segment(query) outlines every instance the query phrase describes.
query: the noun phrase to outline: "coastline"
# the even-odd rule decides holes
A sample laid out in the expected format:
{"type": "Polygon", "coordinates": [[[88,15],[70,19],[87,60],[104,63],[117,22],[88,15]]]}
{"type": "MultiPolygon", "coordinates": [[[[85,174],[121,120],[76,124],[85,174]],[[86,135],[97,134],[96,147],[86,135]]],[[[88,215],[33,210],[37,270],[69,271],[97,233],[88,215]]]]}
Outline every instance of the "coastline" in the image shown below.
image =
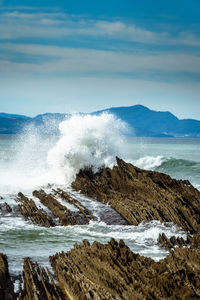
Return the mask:
{"type": "MultiPolygon", "coordinates": [[[[131,299],[131,294],[136,299],[159,299],[177,295],[196,299],[200,298],[199,283],[200,267],[199,263],[200,245],[199,235],[200,231],[200,192],[187,182],[176,180],[165,174],[152,171],[144,171],[117,158],[118,165],[111,169],[104,169],[95,175],[90,169],[80,171],[72,185],[75,189],[104,203],[109,203],[113,209],[119,213],[128,224],[137,225],[143,221],[148,221],[156,219],[162,222],[172,222],[181,227],[187,232],[193,233],[193,237],[188,236],[187,241],[171,238],[170,243],[164,236],[159,238],[160,245],[165,247],[170,245],[170,254],[158,263],[152,260],[133,253],[121,239],[118,243],[113,239],[105,246],[95,241],[92,245],[87,241],[75,246],[72,250],[51,256],[50,261],[55,273],[51,275],[48,270],[40,267],[37,263],[33,262],[28,257],[24,261],[24,275],[20,277],[21,284],[18,293],[14,293],[13,282],[9,274],[6,257],[1,255],[1,285],[0,294],[3,300],[5,295],[10,295],[11,299],[33,299],[38,294],[43,299],[131,299]],[[160,200],[155,202],[155,198],[160,200]]],[[[68,209],[68,215],[66,215],[66,208],[57,203],[54,195],[59,193],[70,205],[74,200],[63,191],[53,189],[49,195],[41,191],[34,192],[34,196],[40,199],[64,225],[74,225],[92,218],[86,208],[76,201],[74,202],[79,209],[78,215],[68,209]]],[[[35,209],[35,203],[19,194],[18,200],[20,211],[26,218],[44,226],[45,222],[41,224],[41,218],[46,221],[44,212],[35,209]]],[[[54,226],[51,219],[45,226],[54,226]]],[[[10,210],[8,205],[5,210],[10,210]]]]}

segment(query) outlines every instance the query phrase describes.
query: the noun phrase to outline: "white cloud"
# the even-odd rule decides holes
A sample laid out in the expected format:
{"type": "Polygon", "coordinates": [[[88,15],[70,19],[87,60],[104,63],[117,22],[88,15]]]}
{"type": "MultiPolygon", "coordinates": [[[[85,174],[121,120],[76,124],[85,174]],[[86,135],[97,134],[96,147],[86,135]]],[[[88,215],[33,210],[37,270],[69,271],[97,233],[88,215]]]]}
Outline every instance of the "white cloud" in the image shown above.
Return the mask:
{"type": "Polygon", "coordinates": [[[198,46],[200,45],[200,38],[197,36],[189,32],[181,32],[175,37],[168,32],[158,32],[149,30],[145,28],[141,28],[133,24],[126,23],[121,21],[115,21],[95,20],[78,16],[70,15],[60,12],[34,12],[13,10],[8,12],[1,13],[0,17],[0,39],[7,39],[32,38],[30,37],[39,38],[49,38],[56,39],[54,38],[77,37],[83,36],[88,37],[102,37],[115,40],[120,40],[132,42],[138,42],[146,44],[164,44],[198,46]]]}
{"type": "Polygon", "coordinates": [[[78,49],[63,47],[38,45],[14,44],[6,44],[0,46],[0,49],[7,51],[14,51],[16,55],[21,54],[40,57],[40,61],[37,63],[32,63],[30,58],[30,63],[16,62],[8,60],[2,60],[0,65],[3,72],[36,72],[41,74],[62,73],[71,73],[71,75],[78,73],[108,73],[112,74],[122,73],[122,77],[124,73],[131,73],[145,71],[180,72],[186,72],[199,74],[200,70],[200,56],[196,55],[180,53],[155,52],[154,54],[147,54],[143,55],[139,54],[126,54],[119,52],[98,50],[86,49],[78,49]]]}

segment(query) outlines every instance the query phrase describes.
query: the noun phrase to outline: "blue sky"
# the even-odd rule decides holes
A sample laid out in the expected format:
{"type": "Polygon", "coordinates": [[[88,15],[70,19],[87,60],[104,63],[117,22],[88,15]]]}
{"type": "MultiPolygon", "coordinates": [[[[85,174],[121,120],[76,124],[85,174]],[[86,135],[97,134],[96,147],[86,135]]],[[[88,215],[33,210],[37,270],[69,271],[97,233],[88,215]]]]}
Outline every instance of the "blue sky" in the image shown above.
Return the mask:
{"type": "Polygon", "coordinates": [[[167,1],[157,0],[142,0],[138,1],[128,0],[119,1],[115,0],[89,1],[36,1],[0,0],[0,111],[25,114],[32,116],[45,112],[89,112],[111,106],[120,106],[142,104],[157,110],[169,110],[181,118],[200,118],[200,0],[167,1]]]}

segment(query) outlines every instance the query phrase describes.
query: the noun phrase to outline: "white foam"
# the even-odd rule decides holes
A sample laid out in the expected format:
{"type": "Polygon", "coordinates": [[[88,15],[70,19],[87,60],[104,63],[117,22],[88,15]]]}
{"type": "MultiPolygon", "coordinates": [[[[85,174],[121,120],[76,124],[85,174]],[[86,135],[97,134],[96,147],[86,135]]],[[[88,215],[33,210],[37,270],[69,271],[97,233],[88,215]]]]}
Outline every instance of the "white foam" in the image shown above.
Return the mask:
{"type": "Polygon", "coordinates": [[[54,183],[62,184],[67,182],[69,183],[73,180],[80,169],[87,167],[91,167],[95,173],[100,167],[111,167],[115,162],[115,156],[120,154],[120,146],[123,142],[121,132],[126,127],[124,123],[112,115],[104,113],[98,116],[84,115],[86,116],[75,115],[60,124],[61,137],[55,146],[48,154],[48,161],[52,169],[52,173],[54,178],[54,183]]]}
{"type": "Polygon", "coordinates": [[[135,165],[140,168],[145,169],[149,169],[153,170],[158,167],[164,162],[166,158],[163,156],[145,156],[133,162],[134,164],[135,165]]]}
{"type": "Polygon", "coordinates": [[[41,136],[39,130],[33,126],[26,128],[21,136],[17,137],[12,144],[12,154],[0,162],[0,189],[1,193],[15,193],[19,191],[27,192],[41,186],[45,186],[49,183],[58,185],[67,184],[69,185],[81,168],[90,167],[95,171],[104,166],[112,166],[115,162],[115,156],[120,154],[120,148],[123,143],[121,131],[126,130],[126,125],[121,121],[112,115],[106,113],[97,116],[85,115],[75,115],[60,123],[59,127],[60,131],[60,137],[53,141],[47,137],[41,136]]]}

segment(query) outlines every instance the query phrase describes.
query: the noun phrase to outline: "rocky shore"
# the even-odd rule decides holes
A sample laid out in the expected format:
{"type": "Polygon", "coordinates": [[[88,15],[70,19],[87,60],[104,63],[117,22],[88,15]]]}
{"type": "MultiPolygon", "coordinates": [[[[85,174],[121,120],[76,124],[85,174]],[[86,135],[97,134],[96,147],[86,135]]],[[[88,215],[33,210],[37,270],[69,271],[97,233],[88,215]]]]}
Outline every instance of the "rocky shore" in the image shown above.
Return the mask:
{"type": "Polygon", "coordinates": [[[88,241],[84,240],[83,243],[74,246],[74,248],[67,252],[58,253],[50,257],[50,261],[54,271],[53,275],[48,269],[41,268],[37,263],[33,263],[29,258],[25,258],[24,262],[23,277],[23,286],[18,293],[14,293],[13,285],[8,272],[6,256],[1,254],[0,257],[0,299],[25,299],[29,300],[34,299],[73,299],[77,300],[94,299],[196,299],[200,299],[200,262],[199,258],[200,250],[200,240],[199,238],[197,248],[176,248],[163,260],[156,262],[150,258],[144,257],[134,253],[126,246],[122,240],[118,242],[111,238],[111,241],[105,245],[95,242],[91,245],[88,241]]]}
{"type": "Polygon", "coordinates": [[[171,222],[177,225],[187,232],[196,233],[200,231],[200,192],[191,185],[185,184],[184,181],[173,179],[169,176],[165,174],[152,171],[143,170],[136,167],[129,163],[124,162],[122,159],[116,158],[118,164],[111,169],[106,168],[95,174],[90,169],[86,170],[81,170],[72,184],[72,187],[76,190],[99,201],[110,204],[113,208],[125,218],[130,225],[137,225],[143,221],[159,220],[161,222],[171,222]]]}
{"type": "MultiPolygon", "coordinates": [[[[9,300],[16,299],[20,300],[67,299],[81,300],[90,299],[122,299],[126,300],[139,299],[200,299],[200,192],[187,181],[181,181],[173,179],[168,175],[156,172],[142,170],[117,158],[117,165],[113,169],[105,168],[95,174],[89,169],[80,171],[72,185],[73,189],[106,204],[110,204],[115,212],[110,218],[110,224],[137,225],[142,222],[156,220],[166,223],[170,222],[182,228],[187,234],[187,239],[173,237],[169,238],[164,234],[160,234],[158,241],[159,245],[170,251],[166,258],[156,262],[150,258],[141,256],[132,252],[122,240],[116,242],[113,238],[106,244],[95,242],[91,245],[86,239],[80,244],[75,244],[73,249],[67,252],[60,252],[48,258],[53,269],[44,268],[30,258],[25,258],[23,272],[19,280],[19,287],[18,291],[13,290],[15,280],[9,272],[8,261],[6,255],[0,253],[0,300],[9,300]]],[[[23,216],[25,220],[40,226],[51,227],[58,225],[66,226],[71,225],[85,225],[96,218],[88,208],[64,190],[52,188],[49,193],[43,190],[33,191],[33,197],[27,197],[20,192],[16,198],[16,206],[11,208],[7,203],[1,204],[0,211],[23,216]]]]}

